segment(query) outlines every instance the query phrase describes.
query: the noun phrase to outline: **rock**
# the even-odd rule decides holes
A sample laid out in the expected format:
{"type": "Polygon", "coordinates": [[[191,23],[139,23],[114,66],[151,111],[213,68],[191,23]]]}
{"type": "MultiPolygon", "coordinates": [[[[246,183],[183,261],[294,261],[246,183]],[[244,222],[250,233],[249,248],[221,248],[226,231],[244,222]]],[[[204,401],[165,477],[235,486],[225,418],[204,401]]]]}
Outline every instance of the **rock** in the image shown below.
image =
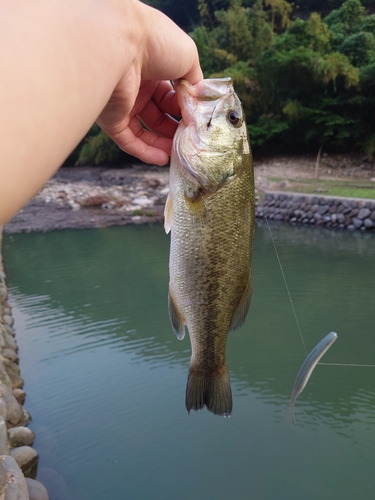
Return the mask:
{"type": "Polygon", "coordinates": [[[31,446],[35,439],[35,434],[28,428],[24,426],[19,426],[8,429],[8,433],[9,443],[12,448],[23,446],[31,446]]]}
{"type": "Polygon", "coordinates": [[[12,326],[14,322],[14,320],[12,316],[5,314],[4,314],[2,318],[5,325],[7,325],[12,326]]]}
{"type": "Polygon", "coordinates": [[[165,196],[167,196],[169,193],[169,187],[165,187],[164,189],[160,190],[160,195],[165,196]]]}
{"type": "Polygon", "coordinates": [[[341,213],[338,213],[336,219],[339,224],[343,224],[345,220],[345,216],[341,213]]]}
{"type": "Polygon", "coordinates": [[[352,224],[351,224],[347,226],[347,229],[350,231],[355,231],[356,229],[354,225],[352,224]]]}
{"type": "Polygon", "coordinates": [[[24,403],[26,396],[26,392],[21,389],[17,388],[15,389],[13,389],[12,392],[15,398],[21,405],[24,403]]]}
{"type": "Polygon", "coordinates": [[[4,367],[0,364],[0,384],[4,384],[6,386],[11,389],[12,387],[12,382],[9,376],[4,367]]]}
{"type": "Polygon", "coordinates": [[[30,423],[32,419],[28,411],[23,407],[22,408],[22,413],[23,411],[22,419],[20,423],[20,426],[26,426],[30,423]]]}
{"type": "Polygon", "coordinates": [[[18,346],[13,336],[11,335],[6,331],[4,333],[4,338],[6,347],[7,347],[14,350],[14,351],[18,352],[18,346]]]}
{"type": "Polygon", "coordinates": [[[28,490],[29,496],[29,500],[49,500],[48,492],[47,491],[43,484],[38,481],[28,478],[26,478],[26,482],[28,490]]]}
{"type": "Polygon", "coordinates": [[[320,213],[318,211],[316,212],[315,212],[313,217],[314,217],[316,221],[322,220],[321,219],[322,217],[320,213]]]}
{"type": "Polygon", "coordinates": [[[7,455],[9,452],[8,434],[5,420],[1,415],[0,418],[0,455],[7,455]]]}
{"type": "Polygon", "coordinates": [[[2,352],[2,356],[7,359],[14,363],[18,363],[19,362],[19,358],[17,354],[13,349],[5,348],[4,348],[2,352]]]}
{"type": "Polygon", "coordinates": [[[69,199],[68,204],[74,212],[75,211],[79,211],[81,208],[80,204],[75,202],[76,201],[70,200],[69,199]]]}
{"type": "Polygon", "coordinates": [[[1,460],[0,465],[0,499],[3,499],[4,497],[4,492],[8,483],[8,479],[7,474],[3,465],[3,463],[1,460]]]}
{"type": "Polygon", "coordinates": [[[8,374],[9,378],[11,382],[11,389],[15,389],[17,388],[22,389],[24,385],[24,381],[22,377],[18,374],[11,371],[9,371],[8,374]]]}
{"type": "Polygon", "coordinates": [[[4,328],[6,332],[10,335],[14,337],[15,336],[15,332],[14,332],[13,328],[8,325],[4,325],[4,328]]]}
{"type": "Polygon", "coordinates": [[[6,347],[5,338],[4,339],[5,335],[6,331],[5,332],[4,324],[3,326],[0,322],[0,350],[1,350],[6,347]]]}
{"type": "Polygon", "coordinates": [[[320,215],[324,215],[329,209],[330,208],[329,205],[319,205],[317,211],[320,215]]]}
{"type": "Polygon", "coordinates": [[[105,210],[113,210],[116,206],[114,202],[110,202],[106,203],[103,203],[101,206],[102,209],[105,210]]]}
{"type": "Polygon", "coordinates": [[[367,228],[371,228],[374,227],[374,221],[369,218],[365,218],[363,222],[365,227],[367,228]]]}
{"type": "Polygon", "coordinates": [[[363,225],[363,221],[355,217],[352,219],[352,223],[356,229],[358,229],[363,225]]]}
{"type": "Polygon", "coordinates": [[[6,419],[7,409],[5,401],[1,396],[0,398],[0,416],[6,419]]]}
{"type": "Polygon", "coordinates": [[[28,446],[20,446],[10,450],[9,454],[17,463],[21,469],[24,473],[28,472],[31,468],[35,466],[38,461],[39,456],[36,450],[28,446]]]}
{"type": "Polygon", "coordinates": [[[98,194],[90,196],[89,196],[83,200],[78,201],[80,202],[81,207],[85,208],[94,207],[100,207],[104,204],[102,203],[107,203],[113,201],[113,200],[110,196],[103,194],[98,194]]]}
{"type": "Polygon", "coordinates": [[[132,204],[135,205],[140,206],[138,207],[144,208],[153,206],[153,201],[148,198],[135,198],[132,200],[132,204]]]}
{"type": "Polygon", "coordinates": [[[20,375],[20,370],[19,366],[15,363],[6,358],[1,355],[0,356],[0,362],[5,368],[9,375],[10,375],[10,372],[12,372],[18,375],[20,375]]]}
{"type": "Polygon", "coordinates": [[[7,457],[3,456],[0,458],[3,462],[3,465],[7,475],[8,483],[5,491],[4,500],[28,500],[28,491],[26,481],[20,468],[14,458],[8,455],[7,457]]]}
{"type": "Polygon", "coordinates": [[[370,210],[366,208],[361,208],[357,215],[357,217],[358,219],[363,220],[367,218],[371,213],[370,210]]]}
{"type": "Polygon", "coordinates": [[[6,406],[6,420],[11,426],[15,426],[19,424],[23,417],[23,408],[18,402],[14,396],[11,390],[5,385],[1,384],[0,387],[0,397],[5,400],[6,406]]]}
{"type": "Polygon", "coordinates": [[[373,212],[372,210],[371,217],[370,215],[371,220],[375,221],[375,209],[373,212]]]}
{"type": "Polygon", "coordinates": [[[7,299],[8,295],[7,289],[5,285],[2,282],[0,285],[0,300],[4,301],[5,300],[7,299]]]}

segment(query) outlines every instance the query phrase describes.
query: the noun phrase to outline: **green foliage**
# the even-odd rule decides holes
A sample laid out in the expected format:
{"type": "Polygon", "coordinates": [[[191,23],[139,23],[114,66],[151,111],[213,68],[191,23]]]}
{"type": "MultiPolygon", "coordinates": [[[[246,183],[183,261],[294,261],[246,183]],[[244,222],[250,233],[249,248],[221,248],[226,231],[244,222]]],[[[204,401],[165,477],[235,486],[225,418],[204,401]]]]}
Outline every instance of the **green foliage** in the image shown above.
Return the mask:
{"type": "Polygon", "coordinates": [[[293,20],[291,6],[283,0],[255,0],[252,4],[231,0],[227,11],[212,12],[213,24],[198,28],[191,34],[197,43],[206,77],[227,75],[232,77],[237,91],[243,103],[248,122],[253,147],[285,149],[297,151],[306,148],[316,150],[321,146],[341,151],[351,151],[356,148],[370,155],[375,152],[375,29],[375,16],[368,16],[365,9],[359,0],[347,0],[323,19],[315,12],[306,20],[297,18],[293,20]]]}
{"type": "Polygon", "coordinates": [[[77,162],[78,165],[87,164],[92,162],[96,165],[105,162],[111,163],[116,159],[118,147],[104,132],[100,130],[97,134],[88,137],[80,152],[77,162]]]}
{"type": "Polygon", "coordinates": [[[251,145],[254,147],[262,146],[273,141],[279,137],[284,131],[288,129],[288,123],[279,116],[271,116],[261,115],[257,121],[257,123],[248,126],[250,138],[251,138],[251,145]]]}

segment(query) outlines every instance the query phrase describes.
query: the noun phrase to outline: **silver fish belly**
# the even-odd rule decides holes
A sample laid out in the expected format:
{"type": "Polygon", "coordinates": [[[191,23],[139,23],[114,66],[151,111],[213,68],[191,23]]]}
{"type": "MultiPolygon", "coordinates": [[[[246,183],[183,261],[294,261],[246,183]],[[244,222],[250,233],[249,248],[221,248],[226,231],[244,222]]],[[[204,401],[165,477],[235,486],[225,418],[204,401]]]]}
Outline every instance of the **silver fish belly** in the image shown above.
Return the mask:
{"type": "Polygon", "coordinates": [[[331,346],[337,338],[337,333],[331,332],[319,342],[309,354],[306,358],[299,371],[294,384],[290,401],[290,409],[293,427],[296,427],[296,423],[293,411],[294,404],[299,394],[303,391],[315,367],[321,358],[331,346]]]}

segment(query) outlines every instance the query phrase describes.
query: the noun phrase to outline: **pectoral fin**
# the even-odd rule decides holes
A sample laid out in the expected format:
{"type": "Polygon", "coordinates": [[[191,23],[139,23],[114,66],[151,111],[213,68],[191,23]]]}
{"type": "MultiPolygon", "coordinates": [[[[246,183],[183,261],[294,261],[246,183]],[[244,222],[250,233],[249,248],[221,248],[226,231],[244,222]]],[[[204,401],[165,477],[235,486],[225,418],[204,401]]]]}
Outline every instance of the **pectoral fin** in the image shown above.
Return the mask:
{"type": "Polygon", "coordinates": [[[250,306],[252,290],[251,281],[252,280],[251,275],[251,270],[250,272],[249,279],[246,287],[242,297],[237,307],[232,316],[229,332],[235,331],[241,327],[244,323],[250,306]]]}
{"type": "Polygon", "coordinates": [[[164,213],[164,219],[165,217],[164,225],[165,231],[168,235],[172,227],[173,223],[173,207],[172,200],[170,196],[170,194],[169,193],[166,202],[164,213]]]}
{"type": "Polygon", "coordinates": [[[168,297],[168,304],[170,320],[172,325],[173,330],[176,336],[180,340],[184,339],[185,334],[185,322],[179,310],[174,301],[170,291],[169,290],[168,297]]]}

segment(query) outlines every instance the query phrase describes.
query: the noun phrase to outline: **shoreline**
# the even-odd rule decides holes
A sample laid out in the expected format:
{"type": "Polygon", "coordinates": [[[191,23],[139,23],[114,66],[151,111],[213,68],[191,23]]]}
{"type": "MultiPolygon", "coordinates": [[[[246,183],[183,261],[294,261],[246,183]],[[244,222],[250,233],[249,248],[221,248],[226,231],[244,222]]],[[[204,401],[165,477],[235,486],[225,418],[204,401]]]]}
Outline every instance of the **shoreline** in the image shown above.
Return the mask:
{"type": "Polygon", "coordinates": [[[28,427],[31,417],[23,405],[27,394],[23,391],[24,381],[21,375],[19,364],[18,347],[13,326],[14,320],[11,306],[8,301],[8,292],[2,257],[2,229],[0,225],[0,498],[26,500],[31,498],[35,500],[48,500],[48,492],[40,482],[35,480],[39,456],[37,451],[32,447],[36,436],[28,427]]]}
{"type": "MultiPolygon", "coordinates": [[[[169,167],[133,165],[122,169],[110,169],[102,167],[63,167],[55,175],[25,207],[4,226],[4,233],[13,234],[24,232],[45,232],[64,229],[99,228],[132,224],[145,224],[162,223],[164,219],[164,208],[169,188],[169,167]]],[[[375,200],[371,200],[328,196],[321,194],[307,195],[278,190],[285,187],[287,181],[271,182],[267,179],[277,174],[281,179],[292,178],[303,179],[314,174],[314,159],[309,157],[297,158],[289,158],[285,157],[255,162],[256,217],[261,219],[266,215],[271,219],[288,222],[293,224],[320,225],[329,228],[369,231],[375,230],[375,200]],[[363,219],[356,217],[362,207],[370,211],[363,219]],[[318,206],[329,207],[326,211],[318,206]],[[358,222],[365,219],[367,224],[358,222]]],[[[321,172],[322,178],[339,179],[364,175],[369,178],[374,174],[372,169],[364,171],[351,164],[342,167],[339,159],[335,158],[337,165],[335,166],[331,157],[321,172]]]]}
{"type": "Polygon", "coordinates": [[[4,226],[4,233],[10,234],[41,231],[46,232],[53,230],[66,229],[94,228],[132,224],[153,223],[163,221],[165,203],[168,192],[169,177],[167,168],[154,166],[146,167],[136,165],[125,169],[108,169],[97,167],[62,167],[31,201],[4,226]]]}

